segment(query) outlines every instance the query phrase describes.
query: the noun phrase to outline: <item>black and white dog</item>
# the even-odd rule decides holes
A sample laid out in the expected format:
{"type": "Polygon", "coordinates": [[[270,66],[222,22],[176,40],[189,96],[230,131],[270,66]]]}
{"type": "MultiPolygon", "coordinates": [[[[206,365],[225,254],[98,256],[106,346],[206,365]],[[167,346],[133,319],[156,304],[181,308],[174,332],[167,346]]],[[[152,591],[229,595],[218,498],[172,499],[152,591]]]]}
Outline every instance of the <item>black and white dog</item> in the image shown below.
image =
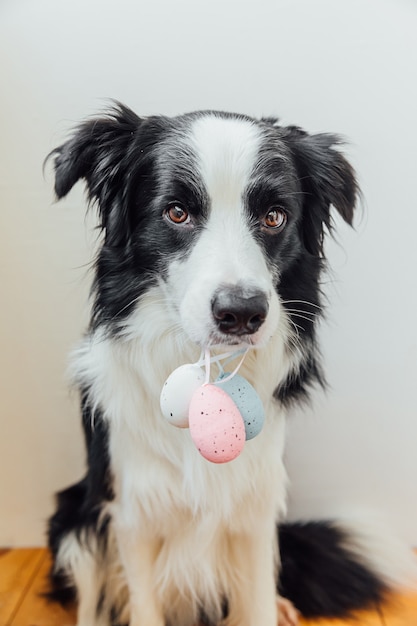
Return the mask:
{"type": "Polygon", "coordinates": [[[80,390],[88,469],[84,479],[57,495],[57,509],[49,524],[49,542],[54,558],[51,595],[60,600],[78,600],[78,625],[191,626],[198,622],[236,626],[273,626],[295,622],[295,614],[287,605],[279,615],[278,591],[306,615],[339,615],[370,602],[377,602],[398,574],[387,544],[366,553],[366,538],[333,522],[277,526],[285,516],[287,479],[282,459],[285,436],[285,414],[289,405],[307,398],[311,384],[325,385],[316,340],[316,325],[321,313],[320,278],[325,262],[322,239],[331,228],[331,206],[351,225],[358,191],[353,170],[338,149],[339,139],[331,134],[310,135],[296,127],[282,127],[275,121],[206,110],[173,118],[159,116],[141,118],[120,104],[106,115],[83,123],[69,141],[54,151],[57,197],[63,198],[80,178],[86,182],[89,201],[96,204],[104,237],[95,264],[91,326],[73,356],[72,377],[80,390]],[[219,465],[208,462],[197,452],[187,429],[175,428],[162,417],[159,400],[164,381],[179,365],[196,362],[203,346],[225,351],[225,346],[250,347],[240,371],[260,395],[267,415],[264,428],[235,461],[219,465]]]}

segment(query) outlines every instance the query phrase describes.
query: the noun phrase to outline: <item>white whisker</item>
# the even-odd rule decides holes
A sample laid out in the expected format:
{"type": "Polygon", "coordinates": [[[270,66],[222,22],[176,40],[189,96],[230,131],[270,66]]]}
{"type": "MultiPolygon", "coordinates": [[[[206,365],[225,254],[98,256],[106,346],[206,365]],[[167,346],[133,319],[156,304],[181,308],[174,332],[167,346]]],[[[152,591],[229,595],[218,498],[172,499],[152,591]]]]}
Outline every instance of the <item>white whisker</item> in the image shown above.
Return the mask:
{"type": "Polygon", "coordinates": [[[308,301],[302,300],[283,300],[282,303],[283,305],[290,304],[304,304],[310,306],[311,306],[320,310],[322,310],[322,307],[319,305],[308,301]]]}
{"type": "Polygon", "coordinates": [[[285,310],[289,313],[299,313],[305,315],[311,316],[313,318],[318,318],[321,316],[320,313],[318,313],[306,311],[302,309],[287,309],[285,310]]]}
{"type": "Polygon", "coordinates": [[[296,312],[291,312],[291,315],[302,319],[305,319],[306,321],[313,322],[315,321],[314,318],[311,318],[306,315],[301,314],[296,312]]]}

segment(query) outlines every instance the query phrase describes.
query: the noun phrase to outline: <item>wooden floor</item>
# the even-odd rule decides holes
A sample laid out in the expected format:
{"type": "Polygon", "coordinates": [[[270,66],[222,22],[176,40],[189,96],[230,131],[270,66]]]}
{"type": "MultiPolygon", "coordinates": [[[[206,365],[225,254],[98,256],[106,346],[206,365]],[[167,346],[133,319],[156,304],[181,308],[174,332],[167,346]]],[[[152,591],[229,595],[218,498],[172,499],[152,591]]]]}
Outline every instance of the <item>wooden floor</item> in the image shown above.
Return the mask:
{"type": "MultiPolygon", "coordinates": [[[[36,548],[32,549],[18,549],[14,550],[0,549],[0,626],[74,626],[76,622],[76,615],[75,610],[65,611],[58,605],[46,603],[41,595],[45,590],[45,580],[49,565],[49,554],[45,549],[36,548]]],[[[302,620],[300,626],[346,626],[350,624],[354,626],[417,626],[417,595],[405,594],[396,596],[391,603],[384,611],[383,616],[371,613],[364,613],[357,616],[355,620],[349,622],[337,620],[318,620],[314,621],[302,620]]]]}

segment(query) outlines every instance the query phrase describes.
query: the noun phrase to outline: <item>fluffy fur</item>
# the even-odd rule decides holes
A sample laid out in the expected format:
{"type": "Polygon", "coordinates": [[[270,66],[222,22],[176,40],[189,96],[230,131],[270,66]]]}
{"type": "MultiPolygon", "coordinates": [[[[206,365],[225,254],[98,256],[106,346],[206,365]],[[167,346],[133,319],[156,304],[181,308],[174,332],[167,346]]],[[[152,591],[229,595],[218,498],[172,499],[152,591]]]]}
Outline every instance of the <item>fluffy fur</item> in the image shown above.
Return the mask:
{"type": "MultiPolygon", "coordinates": [[[[51,572],[52,596],[62,601],[76,598],[79,605],[78,625],[190,626],[200,619],[213,626],[225,618],[226,626],[276,626],[279,556],[276,524],[285,516],[286,474],[282,461],[287,406],[305,400],[312,384],[325,385],[316,342],[316,323],[321,314],[320,277],[324,265],[323,236],[331,227],[331,204],[350,225],[358,192],[353,170],[338,149],[339,139],[333,135],[310,135],[295,127],[280,127],[277,122],[218,112],[198,112],[174,118],[158,117],[140,118],[120,104],[103,117],[87,121],[54,154],[57,198],[65,196],[79,179],[85,180],[89,201],[96,205],[104,237],[95,264],[91,325],[72,358],[72,378],[80,391],[87,456],[87,476],[57,496],[57,509],[49,524],[49,543],[55,560],[51,572]],[[213,465],[198,455],[187,430],[174,428],[160,415],[159,398],[164,379],[179,365],[196,361],[203,346],[224,351],[224,345],[252,346],[240,371],[258,391],[267,412],[263,432],[247,444],[241,456],[229,464],[213,465]]],[[[385,559],[364,560],[353,547],[355,534],[332,523],[281,528],[282,590],[307,614],[341,614],[380,599],[388,584],[385,559]],[[322,556],[322,569],[306,579],[311,544],[322,556]]]]}

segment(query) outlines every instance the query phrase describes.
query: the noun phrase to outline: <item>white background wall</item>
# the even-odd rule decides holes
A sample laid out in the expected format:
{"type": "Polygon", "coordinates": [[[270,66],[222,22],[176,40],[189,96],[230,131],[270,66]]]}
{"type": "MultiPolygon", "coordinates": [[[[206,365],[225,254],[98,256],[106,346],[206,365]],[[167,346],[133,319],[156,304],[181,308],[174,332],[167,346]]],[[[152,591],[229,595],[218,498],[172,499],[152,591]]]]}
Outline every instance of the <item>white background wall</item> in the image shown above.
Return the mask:
{"type": "Polygon", "coordinates": [[[355,232],[340,224],[338,245],[329,241],[328,251],[334,270],[325,283],[332,304],[322,334],[331,390],[326,397],[318,393],[313,407],[292,417],[288,448],[288,464],[292,480],[291,516],[324,515],[339,507],[377,509],[390,516],[396,529],[411,543],[417,543],[417,415],[415,393],[417,383],[416,284],[417,252],[416,159],[417,143],[417,3],[413,0],[214,0],[203,2],[194,0],[110,1],[102,0],[4,0],[0,5],[0,172],[1,337],[0,544],[29,545],[43,542],[44,522],[52,507],[51,493],[79,478],[83,468],[77,401],[67,390],[65,379],[66,354],[87,323],[86,307],[89,279],[86,267],[95,238],[90,218],[86,223],[80,185],[63,204],[54,205],[51,174],[42,175],[43,158],[79,119],[104,107],[106,97],[118,98],[142,114],[174,114],[198,108],[217,108],[259,115],[279,115],[284,122],[302,125],[311,131],[337,131],[350,138],[349,154],[359,174],[367,206],[355,232]]]}

